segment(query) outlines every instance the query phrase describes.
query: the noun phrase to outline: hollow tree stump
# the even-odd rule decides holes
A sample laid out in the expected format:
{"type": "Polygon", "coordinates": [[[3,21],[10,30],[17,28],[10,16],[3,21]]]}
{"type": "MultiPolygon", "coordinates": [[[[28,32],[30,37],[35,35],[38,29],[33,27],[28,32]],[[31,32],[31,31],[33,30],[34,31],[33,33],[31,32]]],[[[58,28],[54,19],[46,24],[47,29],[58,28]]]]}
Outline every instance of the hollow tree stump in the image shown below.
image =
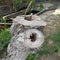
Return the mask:
{"type": "Polygon", "coordinates": [[[39,16],[34,15],[30,16],[32,15],[28,15],[24,16],[17,16],[17,17],[13,19],[13,23],[10,29],[12,30],[10,30],[12,34],[12,38],[10,43],[9,44],[7,49],[8,55],[5,60],[26,60],[26,59],[28,55],[28,54],[32,53],[36,53],[38,51],[36,50],[40,50],[39,49],[43,43],[44,41],[44,36],[42,32],[41,33],[40,29],[37,28],[41,27],[46,26],[46,22],[42,20],[41,20],[39,16]],[[27,20],[27,18],[28,18],[28,19],[27,20]],[[30,18],[30,19],[29,20],[29,18],[30,18]]]}

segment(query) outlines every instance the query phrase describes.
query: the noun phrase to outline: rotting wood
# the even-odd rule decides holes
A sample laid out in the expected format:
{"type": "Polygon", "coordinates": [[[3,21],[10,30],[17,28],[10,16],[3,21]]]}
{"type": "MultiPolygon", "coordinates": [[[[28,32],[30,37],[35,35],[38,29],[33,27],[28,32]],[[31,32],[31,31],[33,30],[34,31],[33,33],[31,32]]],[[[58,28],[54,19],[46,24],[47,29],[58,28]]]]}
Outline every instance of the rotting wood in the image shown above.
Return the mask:
{"type": "Polygon", "coordinates": [[[17,17],[13,19],[13,23],[10,29],[11,29],[10,32],[11,30],[12,38],[8,46],[7,50],[8,54],[6,58],[3,60],[26,60],[27,56],[31,53],[36,53],[37,51],[38,50],[39,50],[44,41],[44,36],[42,32],[36,28],[34,27],[45,26],[46,26],[46,22],[45,21],[41,21],[40,17],[36,15],[32,15],[32,17],[30,21],[30,23],[28,23],[29,21],[25,19],[25,16],[29,16],[28,17],[31,15],[20,15],[22,16],[17,16],[17,17]],[[31,22],[32,24],[30,24],[31,22]],[[25,22],[24,23],[24,21],[25,21],[25,22]],[[32,22],[33,20],[33,23],[32,22]],[[21,22],[21,23],[20,24],[20,22],[21,22]],[[16,23],[17,23],[17,24],[16,25],[16,23]],[[27,25],[26,26],[26,24],[27,24],[27,25]],[[36,35],[35,36],[35,34],[36,34],[36,35]]]}

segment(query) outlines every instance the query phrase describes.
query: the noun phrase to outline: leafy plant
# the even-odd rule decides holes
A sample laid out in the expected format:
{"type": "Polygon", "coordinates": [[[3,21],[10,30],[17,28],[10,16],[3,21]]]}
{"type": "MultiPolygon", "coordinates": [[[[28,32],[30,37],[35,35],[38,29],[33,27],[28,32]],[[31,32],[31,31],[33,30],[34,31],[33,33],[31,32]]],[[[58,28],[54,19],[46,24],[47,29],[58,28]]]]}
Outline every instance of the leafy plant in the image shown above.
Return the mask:
{"type": "Polygon", "coordinates": [[[1,50],[6,46],[7,46],[11,38],[11,34],[9,30],[7,29],[3,30],[0,32],[0,50],[1,50]]]}
{"type": "Polygon", "coordinates": [[[40,6],[40,11],[44,9],[43,3],[41,1],[39,8],[40,6]]]}
{"type": "Polygon", "coordinates": [[[37,58],[35,54],[29,54],[28,58],[25,60],[37,60],[37,58]]]}

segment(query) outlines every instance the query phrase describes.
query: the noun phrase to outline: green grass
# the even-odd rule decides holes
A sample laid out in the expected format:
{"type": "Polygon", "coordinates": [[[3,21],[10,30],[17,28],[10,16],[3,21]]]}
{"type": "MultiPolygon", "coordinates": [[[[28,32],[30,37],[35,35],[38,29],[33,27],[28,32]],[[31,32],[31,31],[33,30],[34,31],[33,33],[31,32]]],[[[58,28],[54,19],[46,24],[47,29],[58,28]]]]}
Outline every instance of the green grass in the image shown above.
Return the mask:
{"type": "Polygon", "coordinates": [[[50,38],[56,43],[60,43],[60,30],[59,32],[60,28],[58,31],[52,34],[50,38]]]}

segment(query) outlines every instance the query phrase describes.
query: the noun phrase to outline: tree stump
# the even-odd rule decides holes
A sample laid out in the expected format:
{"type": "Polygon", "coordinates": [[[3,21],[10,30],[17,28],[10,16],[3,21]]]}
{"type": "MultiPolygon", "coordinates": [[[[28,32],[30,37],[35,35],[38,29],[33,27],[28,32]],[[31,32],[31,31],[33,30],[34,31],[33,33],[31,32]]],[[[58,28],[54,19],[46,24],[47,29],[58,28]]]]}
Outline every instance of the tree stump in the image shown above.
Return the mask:
{"type": "Polygon", "coordinates": [[[40,19],[40,17],[36,15],[31,15],[33,16],[29,15],[25,15],[27,16],[17,16],[17,17],[13,19],[13,23],[10,29],[11,29],[12,37],[11,41],[8,46],[7,50],[8,54],[6,58],[6,59],[3,60],[26,60],[27,56],[31,53],[35,53],[39,50],[42,45],[44,41],[44,36],[43,32],[42,32],[37,28],[41,27],[46,26],[46,22],[40,19]]]}

